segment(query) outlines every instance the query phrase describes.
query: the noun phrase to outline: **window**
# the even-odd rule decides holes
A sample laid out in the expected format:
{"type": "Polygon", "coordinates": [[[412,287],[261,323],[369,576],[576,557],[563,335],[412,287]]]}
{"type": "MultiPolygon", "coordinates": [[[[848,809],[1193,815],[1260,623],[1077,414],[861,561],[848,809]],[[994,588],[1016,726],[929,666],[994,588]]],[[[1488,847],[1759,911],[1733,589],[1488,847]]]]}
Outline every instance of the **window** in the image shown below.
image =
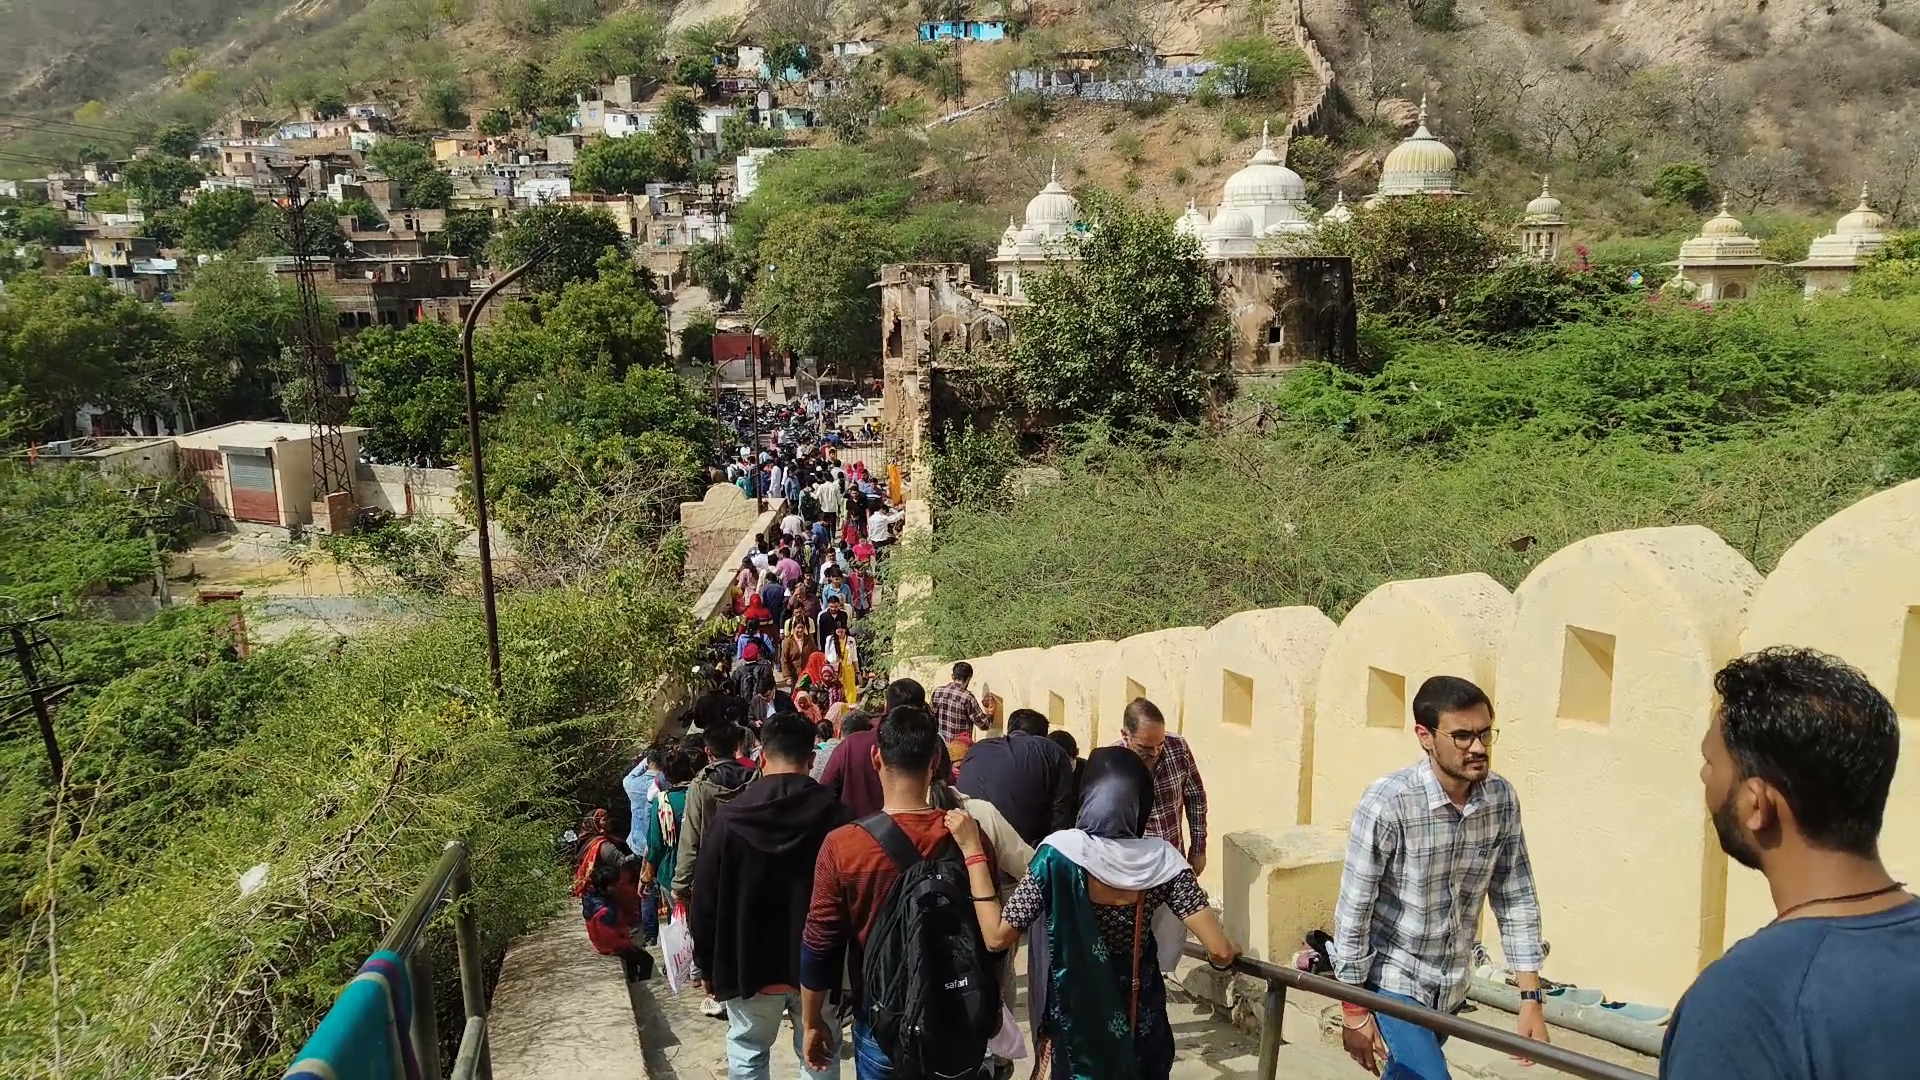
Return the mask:
{"type": "Polygon", "coordinates": [[[1222,719],[1225,724],[1248,728],[1252,726],[1254,685],[1252,678],[1227,670],[1222,671],[1222,719]]]}
{"type": "Polygon", "coordinates": [[[1277,320],[1269,324],[1266,335],[1266,343],[1270,346],[1280,346],[1285,344],[1285,333],[1284,326],[1277,320]]]}
{"type": "Polygon", "coordinates": [[[1370,666],[1368,670],[1365,705],[1365,721],[1367,728],[1400,729],[1406,727],[1408,712],[1405,677],[1401,674],[1370,666]]]}
{"type": "Polygon", "coordinates": [[[1615,636],[1602,632],[1568,625],[1565,632],[1558,715],[1560,719],[1603,725],[1610,724],[1615,662],[1615,636]]]}
{"type": "Polygon", "coordinates": [[[1903,626],[1894,700],[1896,712],[1903,719],[1920,722],[1920,605],[1907,608],[1903,626]]]}

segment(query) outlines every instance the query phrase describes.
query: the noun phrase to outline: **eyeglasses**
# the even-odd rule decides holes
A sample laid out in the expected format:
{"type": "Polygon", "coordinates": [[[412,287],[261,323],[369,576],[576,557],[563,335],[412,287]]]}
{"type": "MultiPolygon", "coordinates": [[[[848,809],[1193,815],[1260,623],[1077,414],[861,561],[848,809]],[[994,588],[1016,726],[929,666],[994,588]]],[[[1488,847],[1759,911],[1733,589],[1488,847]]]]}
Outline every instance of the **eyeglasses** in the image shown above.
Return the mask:
{"type": "Polygon", "coordinates": [[[1481,742],[1483,746],[1490,748],[1496,743],[1499,734],[1498,729],[1490,728],[1482,730],[1460,730],[1439,732],[1451,738],[1457,748],[1463,750],[1469,749],[1475,741],[1481,742]]]}

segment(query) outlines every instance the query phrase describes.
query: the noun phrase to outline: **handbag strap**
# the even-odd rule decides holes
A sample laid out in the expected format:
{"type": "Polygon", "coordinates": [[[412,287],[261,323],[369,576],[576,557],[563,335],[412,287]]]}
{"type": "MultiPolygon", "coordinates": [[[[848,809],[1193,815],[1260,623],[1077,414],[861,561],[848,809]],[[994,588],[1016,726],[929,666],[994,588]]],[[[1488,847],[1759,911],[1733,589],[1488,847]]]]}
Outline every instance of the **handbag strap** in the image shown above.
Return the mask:
{"type": "Polygon", "coordinates": [[[1132,961],[1133,965],[1129,1006],[1129,1029],[1137,1031],[1137,1016],[1140,988],[1141,944],[1143,929],[1143,895],[1137,895],[1134,907],[1134,931],[1132,961]]]}

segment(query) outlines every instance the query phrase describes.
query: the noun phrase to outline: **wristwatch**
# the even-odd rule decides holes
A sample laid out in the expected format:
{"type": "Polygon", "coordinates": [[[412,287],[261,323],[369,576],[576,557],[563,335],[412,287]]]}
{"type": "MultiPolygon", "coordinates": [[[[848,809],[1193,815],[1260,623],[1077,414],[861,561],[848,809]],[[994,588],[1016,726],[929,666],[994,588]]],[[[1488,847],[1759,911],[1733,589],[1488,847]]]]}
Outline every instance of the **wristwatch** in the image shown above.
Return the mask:
{"type": "Polygon", "coordinates": [[[1542,991],[1538,989],[1524,989],[1519,991],[1519,997],[1522,1002],[1531,1001],[1537,1003],[1543,1003],[1542,991]]]}

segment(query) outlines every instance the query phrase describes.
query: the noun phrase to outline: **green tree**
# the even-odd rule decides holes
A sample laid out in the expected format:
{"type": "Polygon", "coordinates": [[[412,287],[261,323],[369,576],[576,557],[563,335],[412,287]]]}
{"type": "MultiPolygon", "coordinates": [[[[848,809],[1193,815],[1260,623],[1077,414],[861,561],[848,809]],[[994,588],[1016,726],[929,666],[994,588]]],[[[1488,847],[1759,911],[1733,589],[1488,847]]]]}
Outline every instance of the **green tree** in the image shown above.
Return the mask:
{"type": "Polygon", "coordinates": [[[75,410],[86,404],[135,411],[163,403],[165,388],[175,381],[177,364],[187,359],[174,349],[170,322],[159,309],[112,289],[101,279],[78,275],[49,276],[30,273],[13,278],[0,298],[0,397],[18,387],[19,407],[38,431],[67,432],[75,410]]]}
{"type": "Polygon", "coordinates": [[[495,108],[487,111],[479,119],[477,125],[479,133],[491,138],[497,138],[507,135],[513,128],[513,113],[505,108],[495,108]]]}
{"type": "Polygon", "coordinates": [[[54,245],[70,228],[70,224],[63,213],[44,206],[15,205],[0,207],[0,238],[42,245],[54,245]]]}
{"type": "Polygon", "coordinates": [[[372,201],[363,197],[356,197],[339,204],[342,215],[353,220],[355,229],[363,231],[379,229],[385,222],[386,218],[372,201]]]}
{"type": "Polygon", "coordinates": [[[338,119],[346,115],[347,103],[338,92],[325,91],[317,94],[313,101],[314,113],[319,119],[326,120],[338,119]]]}
{"type": "Polygon", "coordinates": [[[718,76],[711,56],[690,55],[681,58],[675,66],[674,83],[696,90],[702,97],[710,96],[718,86],[718,76]]]}
{"type": "Polygon", "coordinates": [[[1207,79],[1222,92],[1230,96],[1269,100],[1290,96],[1293,79],[1311,74],[1311,68],[1305,57],[1299,50],[1279,44],[1269,37],[1255,34],[1233,36],[1222,39],[1208,50],[1207,56],[1216,66],[1207,79]]]}
{"type": "Polygon", "coordinates": [[[713,240],[694,245],[687,253],[687,265],[691,282],[705,288],[723,311],[737,310],[747,288],[750,267],[742,263],[739,251],[726,240],[713,240]]]}
{"type": "Polygon", "coordinates": [[[503,78],[502,90],[509,108],[530,122],[541,109],[555,105],[562,105],[571,99],[563,98],[557,100],[548,88],[544,71],[540,65],[530,60],[523,60],[513,65],[503,78]]]}
{"type": "Polygon", "coordinates": [[[443,79],[432,82],[422,91],[421,106],[424,114],[430,122],[443,127],[456,127],[467,122],[463,111],[471,96],[465,85],[456,81],[443,79]]]}
{"type": "Polygon", "coordinates": [[[261,216],[263,205],[248,192],[236,189],[224,188],[211,191],[203,191],[179,213],[179,227],[186,246],[196,251],[207,252],[222,252],[234,250],[261,216]]]}
{"type": "Polygon", "coordinates": [[[447,209],[451,203],[454,192],[452,179],[445,173],[436,170],[418,176],[407,184],[405,190],[407,203],[413,207],[427,209],[447,209]]]}
{"type": "Polygon", "coordinates": [[[494,224],[490,213],[468,211],[449,214],[442,240],[450,254],[471,259],[482,258],[493,235],[494,224]]]}
{"type": "Polygon", "coordinates": [[[1697,211],[1704,210],[1713,203],[1712,185],[1705,168],[1696,161],[1670,162],[1660,168],[1654,183],[1654,192],[1663,202],[1685,206],[1697,211]]]}
{"type": "Polygon", "coordinates": [[[794,154],[780,155],[763,164],[759,186],[735,211],[733,243],[751,259],[759,246],[762,233],[777,219],[796,213],[806,214],[822,206],[835,206],[854,216],[876,222],[893,222],[905,215],[914,191],[911,180],[882,156],[862,148],[829,146],[794,154]]]}
{"type": "Polygon", "coordinates": [[[653,133],[661,154],[679,170],[683,171],[692,165],[695,140],[702,114],[699,104],[685,90],[677,88],[668,92],[661,100],[653,133]]]}
{"type": "Polygon", "coordinates": [[[387,177],[405,185],[436,169],[434,163],[426,147],[413,140],[397,138],[382,138],[374,143],[366,155],[367,164],[387,177]]]}
{"type": "Polygon", "coordinates": [[[554,59],[551,69],[573,84],[609,81],[620,75],[650,76],[659,73],[661,49],[666,39],[664,24],[657,15],[643,12],[609,17],[575,37],[554,59]]]}
{"type": "Polygon", "coordinates": [[[201,139],[200,131],[192,125],[176,122],[165,127],[155,136],[153,146],[158,153],[176,158],[185,159],[190,157],[199,146],[201,139]]]}
{"type": "Polygon", "coordinates": [[[1090,231],[1077,241],[1079,260],[1059,262],[1022,282],[1031,306],[1019,316],[1002,377],[1011,395],[1033,414],[1072,420],[1100,420],[1120,430],[1196,416],[1207,406],[1213,372],[1229,348],[1231,331],[1220,314],[1215,282],[1195,238],[1176,233],[1169,215],[1115,198],[1095,196],[1084,201],[1090,231]]]}
{"type": "Polygon", "coordinates": [[[204,175],[198,166],[184,159],[156,153],[129,162],[122,171],[122,179],[131,197],[138,199],[144,208],[159,209],[176,205],[182,192],[197,185],[204,175]]]}
{"type": "Polygon", "coordinates": [[[581,147],[576,157],[573,174],[574,183],[582,190],[607,194],[642,194],[648,182],[665,179],[675,171],[654,137],[650,134],[636,133],[623,138],[597,138],[581,147]]]}
{"type": "Polygon", "coordinates": [[[1351,221],[1324,224],[1314,237],[1313,252],[1351,257],[1355,295],[1363,312],[1413,324],[1439,316],[1474,289],[1500,260],[1511,253],[1510,231],[1476,200],[1456,199],[1398,198],[1357,210],[1351,221]]]}
{"type": "Polygon", "coordinates": [[[779,39],[769,43],[765,51],[767,69],[775,79],[786,80],[790,72],[802,79],[818,68],[821,60],[804,42],[791,39],[779,39]]]}
{"type": "MultiPolygon", "coordinates": [[[[351,372],[356,392],[349,420],[370,429],[364,445],[378,460],[408,462],[424,458],[442,466],[460,458],[465,438],[465,394],[459,327],[427,320],[401,329],[374,326],[343,342],[338,355],[351,372]]],[[[483,407],[497,408],[503,388],[494,380],[480,379],[476,370],[476,386],[485,385],[483,407]]]]}
{"type": "Polygon", "coordinates": [[[596,275],[597,264],[609,247],[625,252],[625,238],[616,221],[605,211],[550,203],[519,213],[493,238],[488,249],[488,264],[505,270],[525,262],[541,245],[552,245],[552,254],[524,279],[535,292],[557,293],[571,281],[590,280],[596,275]]]}
{"type": "Polygon", "coordinates": [[[717,331],[717,323],[713,310],[702,307],[690,312],[680,334],[679,361],[684,365],[709,365],[713,363],[712,341],[717,331]]]}
{"type": "Polygon", "coordinates": [[[668,360],[666,318],[647,290],[647,279],[623,252],[609,248],[598,261],[596,278],[571,282],[561,292],[556,302],[543,313],[545,323],[559,347],[618,378],[634,367],[662,367],[668,360]]]}
{"type": "Polygon", "coordinates": [[[759,276],[748,307],[765,321],[779,347],[832,364],[844,375],[874,366],[879,352],[878,292],[871,288],[885,255],[886,234],[880,225],[843,207],[825,206],[810,214],[793,214],[778,219],[768,228],[758,251],[769,271],[759,276]]]}
{"type": "MultiPolygon", "coordinates": [[[[182,342],[224,376],[195,389],[189,402],[202,422],[268,416],[274,411],[278,387],[277,369],[283,350],[292,343],[300,312],[296,287],[252,261],[230,258],[197,266],[181,298],[185,304],[178,328],[182,342]]],[[[323,319],[333,318],[330,306],[322,314],[323,319]]]]}

